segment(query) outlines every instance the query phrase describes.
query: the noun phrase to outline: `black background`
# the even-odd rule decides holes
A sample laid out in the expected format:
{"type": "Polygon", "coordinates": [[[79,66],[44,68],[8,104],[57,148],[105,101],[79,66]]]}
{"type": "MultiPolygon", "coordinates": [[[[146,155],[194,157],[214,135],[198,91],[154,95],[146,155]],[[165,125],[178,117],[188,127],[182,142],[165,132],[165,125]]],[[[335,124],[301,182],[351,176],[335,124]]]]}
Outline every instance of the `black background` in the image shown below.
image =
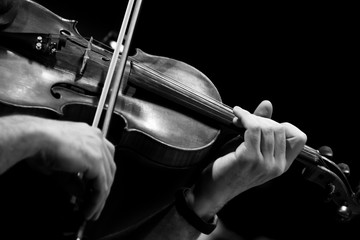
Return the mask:
{"type": "MultiPolygon", "coordinates": [[[[252,112],[263,99],[270,100],[274,106],[273,119],[280,122],[291,122],[305,132],[308,137],[307,145],[316,149],[324,145],[330,146],[334,153],[333,162],[346,162],[351,168],[352,183],[355,189],[360,175],[360,163],[357,156],[359,131],[357,106],[358,88],[358,26],[355,21],[354,6],[344,4],[324,2],[315,3],[295,2],[287,3],[216,1],[172,1],[159,0],[155,1],[144,1],[140,14],[131,45],[131,55],[137,47],[149,54],[165,56],[186,62],[204,73],[214,83],[221,95],[223,102],[230,106],[238,105],[252,112]]],[[[240,196],[227,205],[221,214],[228,226],[249,239],[262,235],[277,239],[356,239],[358,220],[354,219],[351,223],[341,224],[334,219],[331,205],[323,203],[322,190],[302,179],[299,169],[296,164],[285,175],[268,184],[240,196]]],[[[126,5],[126,1],[100,1],[70,0],[54,1],[37,0],[64,19],[78,20],[77,28],[83,37],[93,37],[100,42],[110,30],[119,31],[126,5]]]]}

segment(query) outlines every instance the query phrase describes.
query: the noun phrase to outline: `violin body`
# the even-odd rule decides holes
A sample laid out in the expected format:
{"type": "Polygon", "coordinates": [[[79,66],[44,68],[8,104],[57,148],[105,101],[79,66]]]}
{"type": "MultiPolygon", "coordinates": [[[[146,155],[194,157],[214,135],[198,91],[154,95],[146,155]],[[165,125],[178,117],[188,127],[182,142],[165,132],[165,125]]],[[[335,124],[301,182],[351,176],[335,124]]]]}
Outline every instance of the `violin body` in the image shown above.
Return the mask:
{"type": "MultiPolygon", "coordinates": [[[[84,73],[80,75],[79,71],[88,41],[79,35],[75,27],[76,22],[63,19],[38,4],[26,0],[25,5],[13,24],[1,33],[1,74],[1,96],[0,101],[10,105],[34,109],[46,109],[62,116],[67,107],[74,105],[80,105],[96,107],[112,53],[93,44],[90,54],[90,59],[87,63],[84,73]],[[42,50],[36,50],[39,37],[42,37],[42,50]]],[[[187,150],[199,149],[211,144],[218,134],[218,129],[212,130],[214,126],[208,127],[192,113],[188,113],[186,109],[178,109],[182,106],[172,106],[171,102],[158,96],[146,95],[132,87],[129,80],[130,84],[119,94],[114,114],[121,116],[125,120],[127,131],[137,130],[171,146],[187,150]],[[198,130],[202,136],[193,136],[198,130]],[[187,140],[184,136],[190,136],[187,140]]],[[[192,89],[220,101],[220,96],[215,87],[208,78],[194,68],[183,62],[164,57],[150,55],[138,50],[137,54],[129,59],[124,78],[136,78],[141,80],[142,76],[130,66],[132,62],[137,62],[151,69],[178,81],[192,89]]]]}
{"type": "MultiPolygon", "coordinates": [[[[186,63],[168,58],[151,55],[138,50],[134,56],[128,57],[109,130],[108,139],[116,146],[115,157],[117,171],[110,195],[99,220],[88,225],[85,230],[85,237],[90,240],[101,239],[120,238],[135,230],[141,224],[160,213],[172,204],[175,191],[180,187],[191,186],[199,173],[215,156],[212,151],[224,140],[223,130],[232,130],[232,120],[234,116],[231,109],[221,103],[221,97],[212,82],[202,73],[186,63]]],[[[76,21],[64,19],[35,2],[26,0],[12,23],[0,30],[0,99],[1,115],[12,114],[28,114],[61,120],[82,121],[91,124],[108,70],[112,52],[105,48],[81,36],[76,28],[76,21]]],[[[73,239],[83,221],[71,199],[71,195],[56,185],[56,181],[50,177],[29,170],[26,162],[22,162],[0,177],[0,188],[2,192],[0,206],[6,206],[6,212],[2,211],[3,228],[1,232],[18,233],[20,229],[38,234],[37,239],[73,239]]],[[[326,189],[331,185],[333,190],[328,194],[339,208],[341,216],[348,219],[360,213],[358,194],[354,193],[339,166],[306,145],[297,159],[305,165],[304,177],[326,189]]],[[[240,131],[237,129],[231,133],[239,135],[240,131]]]]}
{"type": "MultiPolygon", "coordinates": [[[[168,58],[150,55],[138,50],[134,57],[129,57],[123,78],[125,83],[119,92],[109,131],[109,138],[116,147],[115,159],[118,169],[113,187],[106,206],[99,220],[87,228],[85,234],[90,239],[96,239],[108,236],[121,235],[172,204],[174,193],[179,187],[192,185],[196,175],[211,159],[206,159],[221,132],[219,126],[202,115],[160,95],[137,86],[149,74],[133,66],[138,66],[179,82],[184,85],[216,100],[221,101],[219,93],[209,79],[199,71],[183,62],[168,58]]],[[[44,7],[32,1],[25,1],[13,23],[0,32],[0,98],[2,114],[24,113],[62,120],[83,121],[90,124],[99,99],[111,57],[112,52],[90,42],[91,50],[86,53],[90,56],[84,67],[84,55],[90,43],[79,34],[76,28],[76,21],[63,19],[44,7]]],[[[56,216],[59,212],[54,212],[54,218],[65,219],[66,231],[59,230],[59,236],[73,234],[79,226],[79,219],[76,212],[68,211],[67,218],[56,216]]],[[[70,195],[48,201],[53,201],[52,206],[73,206],[64,200],[71,197],[70,195]]],[[[32,196],[43,200],[45,196],[32,196]]]]}

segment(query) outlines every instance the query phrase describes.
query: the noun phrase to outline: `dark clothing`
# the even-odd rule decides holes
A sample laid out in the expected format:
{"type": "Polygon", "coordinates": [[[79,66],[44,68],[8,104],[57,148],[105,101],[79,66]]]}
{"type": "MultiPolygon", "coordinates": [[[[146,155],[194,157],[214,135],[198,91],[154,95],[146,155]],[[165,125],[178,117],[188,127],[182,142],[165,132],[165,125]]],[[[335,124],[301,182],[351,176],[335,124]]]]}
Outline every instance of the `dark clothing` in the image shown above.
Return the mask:
{"type": "MultiPolygon", "coordinates": [[[[171,168],[131,158],[129,154],[122,152],[123,159],[132,159],[132,161],[117,162],[117,171],[112,189],[106,205],[100,218],[97,222],[88,222],[85,234],[87,240],[100,239],[141,239],[140,235],[144,233],[157,219],[173,203],[174,193],[180,186],[185,186],[189,176],[196,172],[195,168],[171,168]]],[[[1,209],[0,240],[17,239],[49,239],[58,240],[74,239],[74,235],[82,222],[80,211],[74,211],[74,206],[70,201],[72,195],[66,192],[58,183],[54,177],[45,175],[33,169],[26,162],[22,162],[0,176],[0,186],[1,192],[0,203],[1,209]]]]}

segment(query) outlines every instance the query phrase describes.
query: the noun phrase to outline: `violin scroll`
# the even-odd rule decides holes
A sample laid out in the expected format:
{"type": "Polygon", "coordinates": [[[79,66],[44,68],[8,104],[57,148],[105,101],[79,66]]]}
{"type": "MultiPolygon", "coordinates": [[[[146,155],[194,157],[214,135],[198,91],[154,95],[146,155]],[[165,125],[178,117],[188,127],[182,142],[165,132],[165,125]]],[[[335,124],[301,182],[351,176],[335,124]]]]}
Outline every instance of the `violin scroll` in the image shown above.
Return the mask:
{"type": "Polygon", "coordinates": [[[350,169],[348,165],[344,163],[337,164],[330,160],[333,156],[331,148],[324,146],[316,150],[310,148],[306,146],[303,152],[299,155],[298,160],[305,165],[302,174],[304,178],[321,186],[326,192],[328,201],[335,203],[337,207],[337,213],[341,221],[348,221],[360,213],[360,195],[359,191],[355,194],[349,182],[348,177],[350,173],[350,169]]]}

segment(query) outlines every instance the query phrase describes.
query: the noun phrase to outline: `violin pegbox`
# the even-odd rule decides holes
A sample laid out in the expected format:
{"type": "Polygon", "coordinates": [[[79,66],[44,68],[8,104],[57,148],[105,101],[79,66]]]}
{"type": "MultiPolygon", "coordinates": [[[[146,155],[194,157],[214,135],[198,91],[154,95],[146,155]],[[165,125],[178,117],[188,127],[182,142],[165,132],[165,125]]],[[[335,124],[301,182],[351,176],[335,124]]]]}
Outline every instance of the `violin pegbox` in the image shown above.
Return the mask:
{"type": "Polygon", "coordinates": [[[333,153],[330,147],[324,146],[318,149],[320,150],[315,150],[308,148],[305,154],[299,156],[299,159],[305,166],[302,172],[304,178],[322,187],[326,191],[327,197],[327,201],[333,202],[337,207],[337,213],[339,216],[341,221],[349,221],[355,216],[360,214],[360,206],[359,195],[354,192],[348,180],[350,169],[348,165],[344,163],[337,164],[332,161],[333,153]]]}

